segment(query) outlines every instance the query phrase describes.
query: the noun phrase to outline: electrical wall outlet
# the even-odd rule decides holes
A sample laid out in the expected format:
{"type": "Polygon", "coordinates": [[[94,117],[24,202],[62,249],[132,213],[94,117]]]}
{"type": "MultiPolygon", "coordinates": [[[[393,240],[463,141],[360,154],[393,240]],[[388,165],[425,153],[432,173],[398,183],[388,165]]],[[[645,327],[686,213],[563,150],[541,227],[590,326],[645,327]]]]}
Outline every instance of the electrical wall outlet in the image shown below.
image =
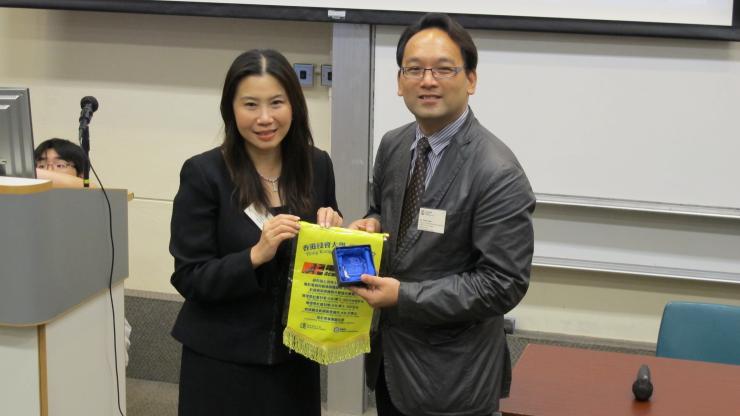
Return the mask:
{"type": "Polygon", "coordinates": [[[321,84],[322,86],[331,87],[332,85],[332,78],[333,74],[332,69],[332,65],[325,64],[321,64],[321,84]]]}
{"type": "Polygon", "coordinates": [[[314,83],[314,64],[293,64],[294,69],[301,85],[305,87],[312,87],[314,83]]]}
{"type": "Polygon", "coordinates": [[[515,323],[516,321],[514,317],[506,316],[504,318],[504,330],[505,334],[513,334],[515,329],[515,323]]]}

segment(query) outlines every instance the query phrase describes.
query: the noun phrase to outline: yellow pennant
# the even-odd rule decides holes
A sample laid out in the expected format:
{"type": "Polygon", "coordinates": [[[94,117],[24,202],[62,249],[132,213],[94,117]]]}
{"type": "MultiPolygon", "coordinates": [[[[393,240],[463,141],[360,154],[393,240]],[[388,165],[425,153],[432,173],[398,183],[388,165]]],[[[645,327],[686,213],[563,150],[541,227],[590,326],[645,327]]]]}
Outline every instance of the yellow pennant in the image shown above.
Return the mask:
{"type": "Polygon", "coordinates": [[[287,323],[283,336],[283,341],[286,346],[312,360],[325,365],[346,360],[370,351],[369,333],[373,314],[372,308],[361,298],[355,295],[348,289],[338,288],[333,263],[332,252],[335,247],[358,245],[370,245],[376,270],[380,270],[380,262],[385,235],[336,227],[323,228],[315,224],[300,222],[301,228],[298,235],[292,274],[292,282],[287,323]]]}

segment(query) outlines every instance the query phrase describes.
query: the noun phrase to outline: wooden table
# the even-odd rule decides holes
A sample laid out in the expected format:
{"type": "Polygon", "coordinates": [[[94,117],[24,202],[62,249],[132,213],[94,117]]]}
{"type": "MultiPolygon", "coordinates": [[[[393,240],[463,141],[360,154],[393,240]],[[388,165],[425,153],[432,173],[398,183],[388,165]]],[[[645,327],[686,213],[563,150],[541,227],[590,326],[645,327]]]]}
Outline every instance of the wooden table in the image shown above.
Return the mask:
{"type": "Polygon", "coordinates": [[[504,416],[626,416],[630,415],[659,416],[740,416],[740,366],[664,358],[533,344],[529,344],[514,368],[510,398],[500,400],[500,410],[504,416]],[[643,364],[649,365],[654,389],[651,399],[646,402],[635,401],[631,388],[639,368],[643,364]]]}

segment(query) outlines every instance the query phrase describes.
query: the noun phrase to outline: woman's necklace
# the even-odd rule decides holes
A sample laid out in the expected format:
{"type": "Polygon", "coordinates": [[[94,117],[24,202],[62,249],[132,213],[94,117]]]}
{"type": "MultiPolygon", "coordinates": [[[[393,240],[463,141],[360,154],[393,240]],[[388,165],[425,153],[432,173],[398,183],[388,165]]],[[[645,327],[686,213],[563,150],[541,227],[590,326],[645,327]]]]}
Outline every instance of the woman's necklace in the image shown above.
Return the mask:
{"type": "Polygon", "coordinates": [[[271,184],[273,193],[274,192],[278,192],[278,183],[280,176],[279,176],[273,178],[269,178],[264,176],[258,172],[259,177],[265,181],[271,184]]]}

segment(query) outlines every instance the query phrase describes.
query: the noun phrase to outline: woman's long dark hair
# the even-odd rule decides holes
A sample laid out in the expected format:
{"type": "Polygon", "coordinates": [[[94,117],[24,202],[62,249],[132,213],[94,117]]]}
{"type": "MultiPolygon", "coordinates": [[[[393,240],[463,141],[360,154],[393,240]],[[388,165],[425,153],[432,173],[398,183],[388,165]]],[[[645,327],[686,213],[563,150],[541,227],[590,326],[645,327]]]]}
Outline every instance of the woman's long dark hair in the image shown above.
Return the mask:
{"type": "Polygon", "coordinates": [[[281,53],[270,49],[256,49],[245,52],[236,58],[227,72],[224,84],[220,107],[221,114],[225,125],[225,135],[222,147],[224,158],[236,188],[235,193],[241,210],[254,203],[259,208],[265,209],[270,206],[268,196],[260,181],[259,175],[245,147],[245,140],[238,131],[233,108],[233,102],[239,83],[248,76],[269,74],[275,78],[285,90],[292,109],[292,120],[290,128],[281,143],[282,167],[278,184],[281,199],[289,212],[298,215],[308,215],[312,209],[311,200],[313,175],[312,158],[313,140],[309,125],[306,101],[297,77],[291,65],[281,53]]]}

